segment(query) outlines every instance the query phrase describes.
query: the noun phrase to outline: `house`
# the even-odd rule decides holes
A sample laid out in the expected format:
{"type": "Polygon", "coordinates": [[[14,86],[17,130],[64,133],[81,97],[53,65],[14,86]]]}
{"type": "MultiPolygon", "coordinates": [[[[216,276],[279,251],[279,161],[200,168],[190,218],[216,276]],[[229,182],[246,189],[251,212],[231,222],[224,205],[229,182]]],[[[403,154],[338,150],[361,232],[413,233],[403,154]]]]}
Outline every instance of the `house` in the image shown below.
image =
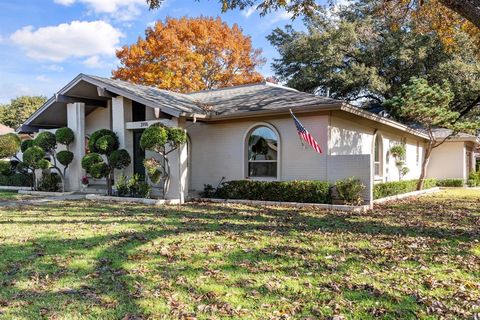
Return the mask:
{"type": "MultiPolygon", "coordinates": [[[[131,165],[122,172],[127,175],[135,173],[144,174],[143,159],[152,155],[143,151],[139,146],[142,130],[151,125],[160,123],[164,125],[184,128],[188,135],[188,142],[170,156],[172,184],[166,197],[184,200],[187,194],[202,191],[205,184],[217,185],[223,180],[251,179],[268,180],[321,180],[334,182],[343,178],[355,176],[367,186],[364,196],[367,201],[372,201],[372,187],[374,183],[399,180],[399,174],[396,164],[389,151],[392,146],[402,143],[406,148],[406,166],[410,169],[404,179],[414,179],[419,177],[425,145],[429,138],[426,134],[395,121],[355,107],[342,101],[313,95],[270,83],[260,83],[213,90],[182,94],[127,82],[80,74],[50,99],[24,123],[18,131],[30,133],[67,126],[75,131],[77,138],[70,150],[74,152],[75,158],[69,169],[67,185],[70,190],[80,190],[80,181],[84,173],[79,162],[85,153],[85,140],[95,131],[102,128],[112,129],[118,135],[121,147],[127,149],[133,160],[131,165]],[[319,154],[301,144],[289,110],[294,112],[297,117],[317,140],[324,151],[319,154]]],[[[463,167],[457,172],[452,172],[452,177],[464,179],[466,171],[472,169],[468,163],[470,147],[479,145],[479,141],[470,137],[468,141],[460,139],[445,144],[445,153],[455,153],[455,162],[448,162],[448,167],[457,166],[463,167]]],[[[434,168],[443,167],[443,150],[432,163],[434,168]]],[[[437,169],[430,169],[431,177],[439,174],[437,169]]]]}
{"type": "Polygon", "coordinates": [[[15,132],[15,130],[9,127],[2,124],[0,124],[0,135],[4,135],[6,134],[15,132]]]}

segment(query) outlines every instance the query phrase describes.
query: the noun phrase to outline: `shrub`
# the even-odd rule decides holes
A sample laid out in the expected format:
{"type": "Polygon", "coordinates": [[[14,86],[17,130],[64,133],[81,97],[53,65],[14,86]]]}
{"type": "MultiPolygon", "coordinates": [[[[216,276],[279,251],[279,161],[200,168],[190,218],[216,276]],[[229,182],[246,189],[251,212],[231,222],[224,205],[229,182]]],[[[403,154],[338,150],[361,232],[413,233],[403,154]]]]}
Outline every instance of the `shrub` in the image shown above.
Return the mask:
{"type": "Polygon", "coordinates": [[[81,163],[82,168],[86,170],[89,174],[90,173],[90,169],[93,165],[104,162],[103,161],[103,159],[99,154],[95,153],[92,153],[88,154],[82,158],[81,163]]]}
{"type": "Polygon", "coordinates": [[[347,178],[336,182],[335,185],[336,190],[340,199],[343,200],[345,204],[352,205],[360,205],[363,201],[361,194],[365,189],[365,185],[362,184],[360,180],[353,177],[347,178]]]}
{"type": "Polygon", "coordinates": [[[21,149],[22,153],[26,151],[29,148],[35,145],[35,141],[30,139],[31,140],[24,140],[21,144],[21,149]]]}
{"type": "Polygon", "coordinates": [[[476,171],[478,172],[471,172],[469,175],[468,179],[467,184],[469,187],[473,187],[480,186],[480,171],[476,171]]]}
{"type": "Polygon", "coordinates": [[[56,139],[55,134],[52,133],[48,131],[44,131],[44,132],[39,133],[35,139],[34,140],[35,145],[38,146],[47,152],[56,148],[56,139]]]}
{"type": "Polygon", "coordinates": [[[0,174],[3,175],[7,175],[11,174],[12,168],[11,162],[8,160],[0,160],[0,174]]]}
{"type": "Polygon", "coordinates": [[[56,192],[60,190],[59,186],[60,180],[59,176],[56,174],[51,173],[47,173],[45,172],[39,182],[38,186],[38,190],[48,192],[56,192]]]}
{"type": "Polygon", "coordinates": [[[20,148],[21,144],[20,138],[15,134],[13,133],[8,133],[10,134],[2,135],[0,137],[0,159],[3,158],[8,158],[13,156],[17,153],[20,148]]]}
{"type": "Polygon", "coordinates": [[[42,168],[44,168],[44,164],[46,164],[41,160],[44,160],[45,154],[45,153],[44,149],[38,146],[33,146],[29,148],[23,153],[23,162],[28,166],[35,169],[42,168]]]}
{"type": "Polygon", "coordinates": [[[56,140],[56,142],[67,146],[73,142],[74,140],[74,133],[71,129],[67,127],[63,127],[56,130],[55,134],[56,140]]]}
{"type": "Polygon", "coordinates": [[[122,175],[116,180],[115,187],[118,197],[124,197],[128,195],[129,191],[128,184],[128,179],[126,176],[122,175]]]}
{"type": "Polygon", "coordinates": [[[140,145],[142,149],[147,150],[160,150],[164,146],[167,141],[168,135],[167,131],[164,127],[156,126],[152,126],[144,130],[142,134],[140,141],[140,145]]]}
{"type": "Polygon", "coordinates": [[[110,130],[105,129],[101,129],[92,133],[89,140],[88,145],[90,152],[95,153],[101,153],[101,152],[97,147],[97,141],[101,138],[108,135],[109,136],[113,137],[117,142],[118,144],[118,138],[114,132],[110,130]]]}
{"type": "Polygon", "coordinates": [[[5,186],[30,187],[32,182],[32,178],[31,174],[12,173],[14,174],[6,175],[0,175],[0,185],[5,186]]]}
{"type": "Polygon", "coordinates": [[[97,140],[97,141],[95,145],[97,152],[101,154],[110,155],[113,151],[118,149],[119,145],[118,138],[115,136],[110,135],[106,135],[101,137],[97,140]]]}
{"type": "Polygon", "coordinates": [[[464,185],[464,181],[461,179],[444,179],[442,180],[438,180],[437,182],[437,186],[442,187],[463,187],[464,185]]]}
{"type": "Polygon", "coordinates": [[[94,164],[90,167],[88,172],[92,175],[91,176],[97,179],[100,179],[108,176],[109,170],[108,165],[102,162],[100,163],[96,163],[94,164]]]}
{"type": "Polygon", "coordinates": [[[255,200],[274,201],[291,202],[314,203],[331,203],[330,186],[329,182],[317,181],[297,181],[281,182],[275,181],[271,182],[250,180],[239,180],[235,181],[230,181],[222,183],[215,194],[216,197],[227,199],[242,199],[255,200]]]}
{"type": "Polygon", "coordinates": [[[56,154],[58,162],[64,166],[68,166],[73,160],[74,156],[73,152],[65,150],[61,151],[60,151],[56,154]]]}
{"type": "Polygon", "coordinates": [[[129,178],[123,175],[118,178],[115,185],[116,190],[118,197],[123,197],[127,196],[141,198],[150,198],[151,188],[148,184],[141,180],[140,176],[138,174],[134,174],[131,178],[129,178]]]}
{"type": "MultiPolygon", "coordinates": [[[[416,191],[418,180],[406,180],[402,181],[397,181],[381,183],[375,184],[373,188],[373,193],[374,199],[378,199],[390,196],[411,192],[416,191]]],[[[437,181],[434,179],[426,179],[424,182],[424,189],[428,189],[436,186],[437,181]]]]}
{"type": "Polygon", "coordinates": [[[130,155],[129,155],[128,151],[127,151],[123,149],[119,150],[116,150],[111,153],[109,157],[109,162],[111,166],[117,169],[121,169],[126,167],[130,165],[131,161],[130,155]]]}

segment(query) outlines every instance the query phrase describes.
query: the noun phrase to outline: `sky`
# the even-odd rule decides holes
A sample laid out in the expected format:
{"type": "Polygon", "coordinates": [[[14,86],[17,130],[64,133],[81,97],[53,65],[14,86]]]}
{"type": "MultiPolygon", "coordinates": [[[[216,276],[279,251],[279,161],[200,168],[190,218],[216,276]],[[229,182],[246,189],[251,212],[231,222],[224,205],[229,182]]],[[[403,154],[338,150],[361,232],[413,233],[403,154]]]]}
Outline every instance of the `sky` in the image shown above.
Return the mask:
{"type": "Polygon", "coordinates": [[[146,28],[158,20],[163,20],[167,17],[178,17],[219,16],[230,25],[237,23],[243,30],[245,35],[251,36],[253,47],[263,49],[263,56],[268,62],[258,70],[265,76],[272,75],[271,63],[278,54],[265,37],[275,28],[291,24],[298,28],[302,28],[301,20],[292,21],[290,15],[284,11],[273,12],[262,18],[254,8],[232,11],[222,14],[220,3],[216,0],[166,0],[160,9],[149,11],[144,0],[0,0],[0,103],[6,103],[12,98],[22,95],[42,95],[50,97],[80,73],[109,77],[112,71],[118,64],[114,51],[121,46],[134,43],[139,36],[143,36],[146,28]]]}

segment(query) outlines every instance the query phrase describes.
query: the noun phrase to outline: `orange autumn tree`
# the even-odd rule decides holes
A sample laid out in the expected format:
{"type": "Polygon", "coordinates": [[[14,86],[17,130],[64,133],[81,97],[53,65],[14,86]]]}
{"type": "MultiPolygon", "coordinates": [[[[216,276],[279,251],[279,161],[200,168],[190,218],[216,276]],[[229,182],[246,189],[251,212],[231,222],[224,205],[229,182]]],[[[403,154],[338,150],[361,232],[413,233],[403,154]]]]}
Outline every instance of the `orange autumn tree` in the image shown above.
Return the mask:
{"type": "MultiPolygon", "coordinates": [[[[459,30],[463,31],[470,36],[480,51],[480,21],[469,19],[470,17],[463,12],[455,9],[455,1],[445,0],[384,0],[383,10],[391,15],[396,16],[400,19],[409,19],[415,22],[416,30],[425,33],[433,31],[437,33],[444,44],[448,47],[452,47],[459,45],[456,40],[459,30]]],[[[477,8],[480,15],[480,0],[472,0],[477,2],[477,8]]],[[[464,6],[471,5],[465,1],[464,6]]]]}
{"type": "Polygon", "coordinates": [[[263,77],[255,69],[265,62],[261,55],[261,50],[253,49],[250,37],[243,35],[242,30],[235,23],[231,28],[219,18],[204,17],[194,18],[185,18],[167,18],[165,22],[158,21],[153,27],[147,28],[145,38],[139,38],[136,43],[122,48],[116,52],[121,64],[116,70],[112,71],[113,78],[130,81],[135,83],[153,86],[178,92],[189,92],[257,82],[262,81],[263,77]]]}

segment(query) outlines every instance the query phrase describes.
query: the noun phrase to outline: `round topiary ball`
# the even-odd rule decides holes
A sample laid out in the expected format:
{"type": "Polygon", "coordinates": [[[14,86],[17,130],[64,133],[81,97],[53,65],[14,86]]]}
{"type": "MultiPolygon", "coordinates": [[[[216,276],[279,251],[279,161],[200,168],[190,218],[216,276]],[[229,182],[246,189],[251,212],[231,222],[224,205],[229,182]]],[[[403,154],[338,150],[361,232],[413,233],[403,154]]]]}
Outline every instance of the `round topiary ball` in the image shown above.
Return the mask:
{"type": "Polygon", "coordinates": [[[185,143],[187,138],[186,131],[180,128],[168,128],[167,131],[168,136],[168,140],[172,145],[177,146],[178,146],[185,143]]]}
{"type": "Polygon", "coordinates": [[[108,174],[108,166],[104,163],[97,163],[93,165],[92,165],[89,172],[93,178],[100,179],[106,177],[108,174]]]}
{"type": "Polygon", "coordinates": [[[73,152],[65,150],[61,151],[60,150],[57,154],[57,159],[61,165],[62,164],[64,166],[68,166],[73,160],[74,156],[73,152]]]}
{"type": "Polygon", "coordinates": [[[109,162],[111,166],[117,169],[121,169],[126,167],[130,165],[131,161],[131,158],[127,150],[123,149],[119,150],[116,150],[111,153],[109,157],[109,162]]]}
{"type": "Polygon", "coordinates": [[[168,134],[166,129],[162,127],[156,126],[152,126],[144,130],[142,134],[140,141],[140,147],[145,150],[154,150],[162,148],[165,144],[167,142],[168,134]]]}
{"type": "Polygon", "coordinates": [[[44,159],[45,155],[45,150],[40,147],[35,145],[27,149],[23,154],[23,162],[30,167],[35,168],[41,168],[39,164],[40,161],[44,159]]]}
{"type": "Polygon", "coordinates": [[[44,131],[44,132],[39,133],[35,139],[34,140],[36,145],[38,146],[47,152],[56,148],[56,138],[54,134],[48,131],[44,131]]]}
{"type": "Polygon", "coordinates": [[[117,150],[119,145],[118,140],[116,137],[110,135],[106,135],[101,137],[97,140],[97,141],[95,145],[97,152],[101,154],[109,155],[115,150],[117,150]]]}
{"type": "Polygon", "coordinates": [[[67,127],[64,127],[57,130],[56,129],[55,135],[57,143],[65,145],[69,146],[67,145],[71,144],[74,140],[74,134],[73,130],[67,127]]]}
{"type": "Polygon", "coordinates": [[[26,151],[29,148],[34,145],[35,145],[35,141],[33,140],[24,140],[21,144],[21,149],[22,153],[26,151]]]}
{"type": "Polygon", "coordinates": [[[96,153],[91,153],[86,155],[82,158],[81,163],[82,168],[89,172],[92,166],[99,163],[103,163],[104,161],[101,155],[100,155],[96,153]]]}
{"type": "Polygon", "coordinates": [[[50,168],[51,164],[48,160],[44,159],[42,159],[38,161],[37,165],[39,169],[41,169],[45,170],[49,168],[50,168]]]}
{"type": "MultiPolygon", "coordinates": [[[[118,138],[116,134],[112,131],[107,129],[101,129],[92,133],[89,139],[88,145],[90,152],[97,153],[101,152],[99,151],[96,146],[98,138],[99,139],[106,135],[111,136],[116,140],[118,145],[118,138]]],[[[116,149],[119,147],[117,146],[118,147],[114,149],[116,149]]]]}

